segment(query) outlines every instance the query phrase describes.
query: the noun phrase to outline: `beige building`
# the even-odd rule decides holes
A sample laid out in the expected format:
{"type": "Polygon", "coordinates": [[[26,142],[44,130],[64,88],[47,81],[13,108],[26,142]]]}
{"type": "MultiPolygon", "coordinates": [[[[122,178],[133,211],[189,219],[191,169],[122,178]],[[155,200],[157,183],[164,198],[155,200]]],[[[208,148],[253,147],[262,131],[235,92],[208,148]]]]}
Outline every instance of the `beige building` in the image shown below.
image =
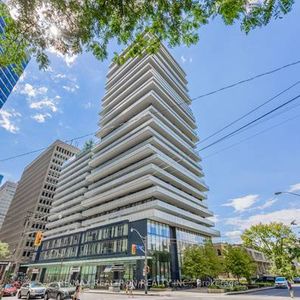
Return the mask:
{"type": "Polygon", "coordinates": [[[6,181],[0,188],[0,230],[1,228],[8,210],[17,188],[17,183],[9,181],[6,181]]]}
{"type": "MultiPolygon", "coordinates": [[[[256,275],[260,276],[261,275],[265,275],[269,274],[269,270],[271,266],[270,262],[262,252],[249,248],[244,248],[251,257],[256,264],[257,268],[256,273],[256,275]]],[[[216,243],[215,242],[214,247],[216,250],[218,256],[224,256],[224,252],[228,244],[226,243],[216,243]]],[[[237,247],[242,247],[242,245],[233,245],[237,247]]]]}
{"type": "Polygon", "coordinates": [[[12,255],[11,260],[15,263],[22,263],[30,260],[34,251],[34,241],[35,233],[40,230],[43,231],[47,222],[47,217],[50,210],[63,163],[80,151],[75,147],[58,140],[52,144],[33,161],[25,169],[19,182],[17,189],[6,216],[0,234],[0,240],[9,244],[12,255]]]}

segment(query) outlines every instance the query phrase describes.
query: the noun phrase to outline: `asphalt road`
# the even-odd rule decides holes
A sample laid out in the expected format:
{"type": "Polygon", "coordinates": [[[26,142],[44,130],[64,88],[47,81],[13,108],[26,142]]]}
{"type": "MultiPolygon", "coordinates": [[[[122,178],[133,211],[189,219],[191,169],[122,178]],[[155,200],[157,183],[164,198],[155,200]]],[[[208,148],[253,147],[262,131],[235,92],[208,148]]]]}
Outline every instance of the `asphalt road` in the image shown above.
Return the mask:
{"type": "MultiPolygon", "coordinates": [[[[155,296],[134,295],[133,299],[138,300],[152,299],[159,300],[191,300],[195,299],[200,300],[260,300],[284,300],[289,299],[288,289],[274,289],[276,288],[262,291],[245,294],[235,295],[228,295],[208,294],[193,292],[186,292],[182,291],[165,293],[165,295],[155,296]]],[[[129,297],[123,293],[119,294],[109,294],[91,293],[87,292],[82,294],[81,300],[110,300],[131,299],[133,298],[129,297]]],[[[300,299],[300,285],[294,287],[295,295],[295,299],[300,299]]],[[[6,297],[1,300],[17,300],[17,297],[6,297]]]]}
{"type": "MultiPolygon", "coordinates": [[[[269,297],[276,299],[275,297],[289,297],[289,293],[287,288],[283,289],[284,288],[276,288],[262,291],[260,291],[248,294],[250,296],[255,296],[260,297],[265,296],[266,298],[269,297]]],[[[294,295],[295,299],[300,299],[300,287],[298,284],[297,286],[293,286],[294,291],[294,295]]]]}

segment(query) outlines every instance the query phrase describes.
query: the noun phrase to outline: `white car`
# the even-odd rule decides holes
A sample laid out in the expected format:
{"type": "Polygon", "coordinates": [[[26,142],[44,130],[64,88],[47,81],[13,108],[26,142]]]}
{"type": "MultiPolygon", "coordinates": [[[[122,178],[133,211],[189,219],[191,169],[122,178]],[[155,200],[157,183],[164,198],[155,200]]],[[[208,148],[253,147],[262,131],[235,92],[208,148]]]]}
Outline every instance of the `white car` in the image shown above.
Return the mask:
{"type": "Polygon", "coordinates": [[[275,282],[275,288],[287,288],[287,279],[284,277],[276,277],[275,282]]]}
{"type": "Polygon", "coordinates": [[[21,299],[22,297],[26,297],[26,299],[35,298],[39,297],[44,298],[46,288],[41,283],[37,282],[31,282],[29,283],[24,283],[21,287],[18,293],[18,298],[21,299]]]}

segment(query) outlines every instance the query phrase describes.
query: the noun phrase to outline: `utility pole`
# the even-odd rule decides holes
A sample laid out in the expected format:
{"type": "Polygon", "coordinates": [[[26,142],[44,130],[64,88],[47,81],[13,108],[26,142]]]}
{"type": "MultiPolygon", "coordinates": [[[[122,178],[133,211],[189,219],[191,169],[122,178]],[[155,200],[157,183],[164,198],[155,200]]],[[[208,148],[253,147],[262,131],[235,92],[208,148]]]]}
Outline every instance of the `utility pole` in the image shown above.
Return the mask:
{"type": "Polygon", "coordinates": [[[148,264],[147,260],[148,258],[148,249],[147,234],[146,236],[142,236],[138,230],[132,227],[131,227],[130,231],[132,232],[136,232],[137,234],[140,238],[143,244],[144,248],[144,272],[145,284],[144,288],[145,294],[148,294],[148,264]]]}

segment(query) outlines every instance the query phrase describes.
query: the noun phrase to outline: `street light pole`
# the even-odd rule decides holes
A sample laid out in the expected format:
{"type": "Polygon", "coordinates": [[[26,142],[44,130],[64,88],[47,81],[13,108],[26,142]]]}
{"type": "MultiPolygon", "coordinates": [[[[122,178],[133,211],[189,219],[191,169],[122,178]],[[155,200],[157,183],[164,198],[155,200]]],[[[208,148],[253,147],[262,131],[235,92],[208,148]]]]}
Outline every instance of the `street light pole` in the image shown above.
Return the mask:
{"type": "Polygon", "coordinates": [[[283,194],[288,194],[296,196],[299,196],[300,198],[300,194],[297,193],[284,191],[285,192],[278,191],[280,192],[276,192],[273,194],[277,196],[283,194]]]}
{"type": "Polygon", "coordinates": [[[137,234],[140,238],[143,243],[144,247],[144,272],[145,284],[144,288],[145,294],[148,294],[148,278],[147,274],[148,264],[147,260],[148,258],[148,247],[147,236],[142,236],[138,230],[132,227],[131,228],[131,232],[136,232],[137,234]]]}

